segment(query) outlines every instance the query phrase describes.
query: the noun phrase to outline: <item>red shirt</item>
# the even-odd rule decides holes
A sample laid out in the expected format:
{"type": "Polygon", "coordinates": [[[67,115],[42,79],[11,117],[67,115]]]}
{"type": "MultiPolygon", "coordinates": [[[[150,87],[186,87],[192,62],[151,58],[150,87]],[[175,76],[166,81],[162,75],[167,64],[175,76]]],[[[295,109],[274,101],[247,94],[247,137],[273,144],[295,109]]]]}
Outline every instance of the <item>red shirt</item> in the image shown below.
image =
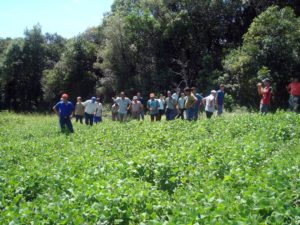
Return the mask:
{"type": "Polygon", "coordinates": [[[260,103],[265,105],[269,105],[270,104],[271,94],[272,96],[271,89],[270,87],[265,87],[264,89],[263,87],[262,98],[260,103]]]}
{"type": "Polygon", "coordinates": [[[288,87],[289,93],[294,96],[300,96],[300,82],[293,82],[289,84],[288,87]]]}

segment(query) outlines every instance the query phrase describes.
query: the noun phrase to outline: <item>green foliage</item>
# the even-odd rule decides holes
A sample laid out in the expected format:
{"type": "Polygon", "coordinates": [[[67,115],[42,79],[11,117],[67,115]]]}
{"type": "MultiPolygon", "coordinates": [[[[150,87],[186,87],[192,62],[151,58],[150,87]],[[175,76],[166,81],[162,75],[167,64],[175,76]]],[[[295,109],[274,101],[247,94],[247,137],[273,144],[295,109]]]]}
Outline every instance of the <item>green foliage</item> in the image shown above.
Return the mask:
{"type": "Polygon", "coordinates": [[[109,13],[105,15],[101,25],[89,28],[74,39],[67,40],[56,34],[41,34],[41,26],[37,25],[25,32],[25,37],[20,40],[0,39],[0,99],[6,108],[21,110],[45,109],[57,99],[62,91],[70,91],[72,98],[77,95],[88,96],[95,91],[100,92],[108,99],[123,89],[130,95],[140,92],[145,96],[152,92],[164,92],[179,86],[196,86],[200,92],[206,93],[222,81],[229,87],[227,91],[239,104],[252,107],[258,103],[258,96],[255,89],[256,83],[264,74],[264,68],[268,70],[273,81],[275,108],[284,106],[288,97],[285,88],[287,81],[299,71],[299,22],[300,8],[299,1],[270,0],[266,1],[254,0],[237,0],[233,1],[215,0],[115,0],[109,13]],[[23,42],[19,49],[14,47],[16,53],[8,54],[12,42],[23,42]],[[289,8],[282,8],[286,6],[292,7],[295,13],[289,8]]]}
{"type": "Polygon", "coordinates": [[[66,48],[59,62],[55,66],[52,70],[44,70],[43,81],[42,80],[43,85],[44,99],[50,102],[58,98],[62,92],[68,92],[72,100],[78,96],[82,96],[84,98],[88,97],[95,92],[95,89],[97,78],[93,65],[97,60],[97,51],[95,45],[79,37],[68,41],[66,48]]]}
{"type": "Polygon", "coordinates": [[[233,112],[234,108],[235,108],[236,104],[233,98],[230,94],[225,94],[224,99],[224,106],[225,110],[229,112],[233,112]]]}
{"type": "Polygon", "coordinates": [[[243,47],[232,51],[226,58],[224,62],[224,68],[231,76],[231,84],[238,87],[234,94],[239,98],[239,103],[250,106],[255,104],[250,99],[257,99],[256,88],[256,84],[261,78],[266,76],[272,79],[274,89],[276,106],[284,107],[288,96],[285,88],[291,77],[295,76],[295,72],[299,66],[300,36],[300,20],[296,16],[291,8],[285,8],[281,9],[276,6],[272,6],[256,18],[255,18],[248,31],[244,36],[243,47]]]}
{"type": "Polygon", "coordinates": [[[297,114],[278,112],[264,116],[256,114],[244,114],[195,122],[179,121],[155,123],[131,121],[125,124],[115,123],[106,120],[98,126],[88,127],[75,123],[75,133],[71,135],[62,134],[58,131],[57,118],[34,115],[21,115],[1,113],[0,122],[0,136],[0,224],[164,224],[299,224],[300,207],[299,203],[300,143],[300,119],[297,114]]]}

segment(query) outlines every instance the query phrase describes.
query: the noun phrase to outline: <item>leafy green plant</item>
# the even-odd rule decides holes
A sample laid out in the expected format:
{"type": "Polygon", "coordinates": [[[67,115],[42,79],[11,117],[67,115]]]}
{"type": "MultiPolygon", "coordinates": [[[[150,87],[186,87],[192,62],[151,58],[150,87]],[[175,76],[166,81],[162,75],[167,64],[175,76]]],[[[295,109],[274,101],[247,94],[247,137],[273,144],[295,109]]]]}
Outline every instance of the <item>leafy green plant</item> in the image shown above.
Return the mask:
{"type": "Polygon", "coordinates": [[[56,118],[36,115],[21,115],[0,113],[0,142],[0,224],[185,224],[299,224],[300,206],[299,202],[300,144],[300,120],[299,115],[280,111],[266,116],[246,113],[209,120],[202,119],[196,122],[176,121],[156,123],[132,121],[125,124],[116,123],[106,120],[97,126],[89,127],[74,123],[75,132],[72,136],[59,133],[56,118]]]}

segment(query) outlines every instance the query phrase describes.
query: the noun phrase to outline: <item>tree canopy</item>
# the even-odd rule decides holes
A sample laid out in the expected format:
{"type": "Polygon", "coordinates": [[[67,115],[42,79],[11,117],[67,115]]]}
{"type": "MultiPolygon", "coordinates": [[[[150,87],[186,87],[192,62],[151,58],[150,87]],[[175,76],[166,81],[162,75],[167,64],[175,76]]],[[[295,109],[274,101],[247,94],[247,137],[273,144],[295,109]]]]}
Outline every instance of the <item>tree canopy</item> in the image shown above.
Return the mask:
{"type": "Polygon", "coordinates": [[[227,91],[238,104],[250,107],[256,106],[258,96],[255,90],[255,83],[264,76],[272,77],[275,107],[285,107],[287,96],[285,86],[293,75],[294,77],[299,68],[299,24],[300,6],[299,1],[267,0],[263,1],[253,0],[205,0],[201,1],[187,0],[115,0],[111,8],[111,12],[107,13],[99,26],[90,28],[76,37],[68,40],[57,34],[42,34],[41,26],[37,25],[24,32],[25,37],[20,39],[0,39],[0,100],[2,106],[16,110],[27,110],[42,109],[57,100],[62,92],[68,92],[73,100],[79,95],[85,98],[95,94],[110,97],[122,90],[133,96],[138,91],[145,95],[150,92],[163,93],[176,87],[197,86],[199,91],[205,94],[222,82],[226,84],[227,91]]]}

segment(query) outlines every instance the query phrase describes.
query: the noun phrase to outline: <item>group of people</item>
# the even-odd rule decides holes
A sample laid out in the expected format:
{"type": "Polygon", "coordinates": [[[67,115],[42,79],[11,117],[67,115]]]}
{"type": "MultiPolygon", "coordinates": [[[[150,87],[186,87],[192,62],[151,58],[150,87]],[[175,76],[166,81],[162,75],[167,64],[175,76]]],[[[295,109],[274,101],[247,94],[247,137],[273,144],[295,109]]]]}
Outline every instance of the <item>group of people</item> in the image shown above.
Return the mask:
{"type": "Polygon", "coordinates": [[[100,98],[93,97],[89,100],[82,102],[82,101],[81,97],[77,97],[77,101],[74,108],[74,105],[69,101],[68,100],[68,96],[67,94],[63,94],[61,98],[61,101],[56,104],[53,108],[54,112],[55,111],[59,118],[59,124],[61,129],[64,129],[66,125],[68,129],[68,130],[73,133],[74,132],[71,120],[72,115],[75,114],[76,122],[80,122],[82,125],[83,121],[83,118],[85,118],[85,124],[88,125],[93,125],[93,123],[98,123],[102,121],[102,113],[103,109],[102,104],[100,101],[100,98]]]}
{"type": "Polygon", "coordinates": [[[204,98],[203,98],[201,94],[197,93],[195,87],[190,88],[186,87],[182,93],[180,89],[177,89],[175,93],[168,91],[166,97],[161,93],[157,99],[154,93],[150,93],[148,102],[143,98],[140,93],[133,97],[132,100],[125,96],[125,92],[121,92],[119,97],[113,99],[114,103],[111,108],[112,116],[112,120],[115,121],[126,122],[129,116],[133,119],[140,120],[144,120],[145,111],[147,111],[152,122],[161,120],[162,116],[165,115],[167,121],[173,120],[177,118],[186,119],[190,121],[198,119],[199,111],[201,106],[205,104],[205,110],[207,118],[211,118],[216,108],[218,111],[218,115],[221,115],[223,111],[224,97],[224,87],[223,83],[218,91],[212,90],[210,95],[204,98]]]}
{"type": "MultiPolygon", "coordinates": [[[[149,114],[151,121],[160,121],[163,115],[165,115],[167,121],[173,120],[177,118],[185,119],[189,121],[198,120],[199,111],[203,105],[206,115],[209,120],[217,109],[217,115],[219,116],[223,113],[225,92],[224,91],[225,86],[221,84],[218,91],[211,90],[210,95],[203,97],[203,95],[197,92],[195,87],[190,88],[186,87],[182,92],[179,88],[173,93],[169,90],[166,97],[161,93],[157,98],[154,93],[150,93],[149,100],[145,100],[139,93],[131,99],[127,98],[124,92],[121,92],[119,96],[113,99],[113,104],[111,108],[112,121],[126,122],[129,116],[135,120],[144,120],[146,111],[149,114]]],[[[59,123],[62,130],[66,125],[70,132],[74,132],[71,121],[71,118],[74,113],[77,122],[83,123],[83,119],[85,119],[85,125],[92,125],[102,121],[102,117],[103,107],[99,98],[93,97],[89,100],[82,102],[81,97],[77,97],[77,101],[75,107],[68,99],[68,94],[63,94],[60,101],[53,107],[59,118],[59,123]]],[[[271,83],[270,79],[267,78],[262,80],[263,84],[258,82],[257,87],[258,93],[261,97],[260,106],[260,112],[265,115],[269,110],[272,94],[271,83]]],[[[296,77],[287,87],[287,89],[290,95],[289,104],[292,111],[299,111],[300,93],[300,83],[296,77]]]]}
{"type": "MultiPolygon", "coordinates": [[[[260,113],[265,114],[269,111],[272,95],[271,80],[268,78],[262,79],[263,83],[258,83],[257,86],[258,93],[261,97],[260,106],[260,113]]],[[[299,78],[293,78],[292,82],[287,86],[287,90],[290,96],[289,99],[289,106],[290,110],[295,112],[299,112],[300,98],[300,83],[298,79],[299,78]]]]}
{"type": "MultiPolygon", "coordinates": [[[[144,120],[146,111],[149,114],[151,121],[160,121],[165,114],[167,121],[173,120],[177,118],[186,119],[190,121],[198,119],[199,111],[202,105],[204,105],[207,118],[211,118],[216,108],[218,116],[223,113],[224,97],[224,87],[223,83],[218,91],[212,90],[209,96],[204,98],[201,94],[197,93],[195,87],[190,88],[186,87],[182,93],[180,89],[178,89],[173,93],[168,90],[166,98],[162,93],[157,99],[154,93],[150,93],[149,100],[146,101],[139,93],[130,100],[122,91],[119,96],[113,99],[113,105],[111,106],[112,120],[115,121],[126,122],[129,116],[135,120],[144,120]]],[[[89,100],[82,102],[81,97],[77,97],[77,101],[75,107],[68,99],[68,94],[63,94],[60,101],[53,107],[59,118],[59,124],[62,130],[67,126],[67,127],[70,132],[74,132],[71,120],[72,115],[74,114],[77,122],[83,123],[83,119],[85,119],[85,124],[91,126],[95,123],[102,122],[102,117],[103,107],[99,98],[93,97],[89,100]]]]}

